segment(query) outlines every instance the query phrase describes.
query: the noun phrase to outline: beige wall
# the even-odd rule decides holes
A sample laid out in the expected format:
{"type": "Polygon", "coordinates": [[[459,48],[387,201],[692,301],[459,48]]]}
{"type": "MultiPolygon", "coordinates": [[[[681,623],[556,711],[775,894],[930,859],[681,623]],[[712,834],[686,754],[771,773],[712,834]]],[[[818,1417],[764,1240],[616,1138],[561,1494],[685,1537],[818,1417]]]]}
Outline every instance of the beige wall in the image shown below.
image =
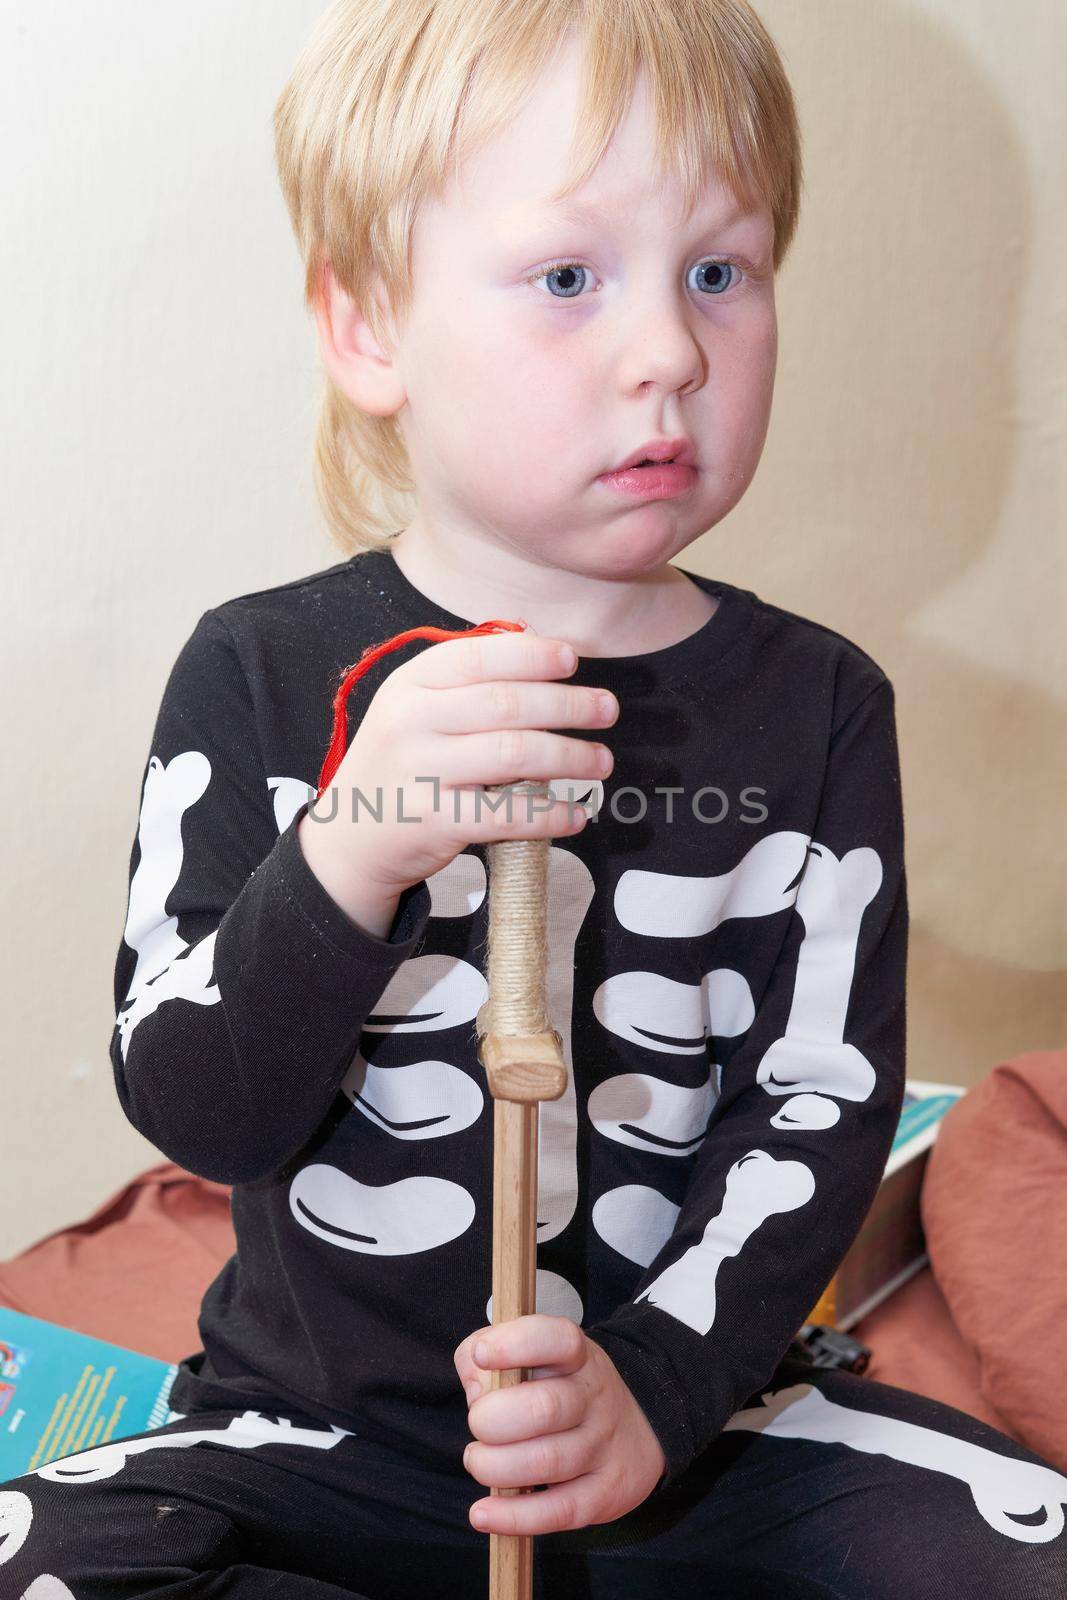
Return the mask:
{"type": "MultiPolygon", "coordinates": [[[[308,457],[317,357],[300,299],[301,271],[272,169],[269,111],[322,0],[235,0],[162,8],[133,0],[0,2],[0,72],[5,252],[0,253],[6,373],[2,387],[4,740],[11,805],[2,842],[8,945],[3,970],[0,1257],[90,1209],[156,1154],[124,1121],[110,1079],[111,982],[148,741],[167,670],[202,610],[240,592],[284,581],[337,560],[316,520],[308,457]]],[[[1061,88],[1067,17],[1058,0],[920,0],[757,0],[793,75],[806,137],[807,193],[798,241],[779,285],[781,354],[774,416],[760,472],[739,507],[682,559],[848,634],[880,661],[897,685],[912,916],[909,1069],[914,1074],[971,1082],[1010,1052],[1067,1044],[1064,796],[1067,791],[1067,570],[1064,476],[1067,393],[1067,117],[1061,88]]]]}

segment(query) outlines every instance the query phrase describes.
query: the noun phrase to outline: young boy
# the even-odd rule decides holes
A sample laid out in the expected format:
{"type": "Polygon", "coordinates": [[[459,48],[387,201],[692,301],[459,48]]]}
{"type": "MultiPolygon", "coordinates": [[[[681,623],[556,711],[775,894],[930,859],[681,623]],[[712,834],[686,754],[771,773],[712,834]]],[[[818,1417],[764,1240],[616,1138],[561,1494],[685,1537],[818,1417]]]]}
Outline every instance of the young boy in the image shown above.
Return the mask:
{"type": "Polygon", "coordinates": [[[769,419],[776,355],[775,277],[795,228],[801,162],[793,102],[775,47],[745,0],[599,0],[576,10],[544,0],[345,0],[322,18],[277,108],[278,154],[327,368],[317,483],[344,562],[205,611],[168,680],[147,764],[116,983],[115,1077],[124,1112],[168,1157],[232,1187],[237,1252],[204,1297],[200,1350],[180,1366],[165,1427],[46,1465],[0,1494],[3,1595],[449,1596],[486,1593],[488,1531],[537,1535],[536,1583],[546,1596],[1050,1596],[1064,1592],[1066,1479],[1015,1442],[935,1401],[801,1361],[788,1347],[849,1247],[876,1192],[898,1120],[904,1075],[907,903],[893,686],[877,663],[840,633],[671,562],[738,503],[757,467],[769,419]],[[486,844],[501,837],[550,838],[549,1007],[566,1046],[568,1092],[540,1108],[537,1315],[492,1325],[492,1117],[473,1024],[485,995],[486,844]],[[369,647],[422,624],[460,632],[487,618],[524,619],[527,631],[410,645],[377,661],[350,697],[347,752],[323,801],[312,807],[340,676],[369,647]],[[555,804],[536,814],[479,804],[531,776],[551,779],[555,804]],[[374,506],[408,486],[416,495],[399,533],[374,506]],[[490,1368],[529,1368],[524,1384],[491,1393],[490,1368]],[[579,134],[579,181],[563,192],[579,134]]]}

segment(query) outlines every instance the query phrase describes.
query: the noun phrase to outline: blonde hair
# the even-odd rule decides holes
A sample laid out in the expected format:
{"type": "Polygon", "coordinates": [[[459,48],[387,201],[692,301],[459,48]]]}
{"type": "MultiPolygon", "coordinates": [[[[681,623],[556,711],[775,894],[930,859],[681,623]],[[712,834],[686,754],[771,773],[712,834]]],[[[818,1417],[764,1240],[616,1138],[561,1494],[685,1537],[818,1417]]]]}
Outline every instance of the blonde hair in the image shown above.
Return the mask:
{"type": "MultiPolygon", "coordinates": [[[[386,336],[372,287],[377,274],[400,324],[411,302],[411,236],[421,200],[440,193],[469,155],[507,126],[569,28],[578,27],[586,44],[578,125],[582,130],[570,179],[550,198],[560,201],[582,185],[600,160],[631,97],[637,70],[645,66],[657,132],[658,173],[677,176],[688,216],[711,172],[745,204],[763,203],[774,217],[774,269],[782,264],[796,231],[802,177],[799,126],[790,85],[775,44],[747,0],[336,0],[318,20],[274,108],[275,147],[280,182],[305,266],[305,304],[310,311],[323,299],[326,263],[382,343],[386,336]]],[[[326,372],[315,438],[315,489],[331,538],[346,554],[384,546],[410,516],[415,485],[397,417],[366,414],[337,389],[326,372]]]]}

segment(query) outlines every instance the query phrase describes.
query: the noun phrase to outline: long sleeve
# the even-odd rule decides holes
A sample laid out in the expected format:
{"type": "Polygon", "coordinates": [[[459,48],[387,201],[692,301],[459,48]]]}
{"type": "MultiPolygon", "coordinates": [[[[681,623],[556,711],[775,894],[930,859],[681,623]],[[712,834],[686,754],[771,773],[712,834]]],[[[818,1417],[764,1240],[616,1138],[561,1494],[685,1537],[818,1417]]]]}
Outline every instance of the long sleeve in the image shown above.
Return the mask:
{"type": "Polygon", "coordinates": [[[303,857],[296,831],[315,790],[292,815],[293,781],[270,779],[259,747],[254,701],[233,637],[221,618],[207,611],[183,647],[166,683],[144,774],[138,829],[131,853],[127,919],[114,974],[116,1018],[110,1050],[118,1096],[129,1120],[168,1157],[205,1177],[232,1184],[252,1182],[273,1173],[305,1145],[325,1118],[359,1044],[362,1024],[391,978],[420,941],[429,915],[430,895],[424,881],[403,893],[388,939],[378,939],[351,920],[321,885],[303,857]]]}
{"type": "Polygon", "coordinates": [[[770,1376],[852,1244],[878,1190],[898,1123],[905,1077],[905,981],[908,929],[902,805],[892,683],[883,676],[831,733],[818,812],[777,960],[751,1025],[721,1069],[721,1088],[670,1234],[649,1261],[629,1301],[584,1330],[611,1358],[660,1439],[668,1467],[657,1489],[672,1483],[770,1376]]]}

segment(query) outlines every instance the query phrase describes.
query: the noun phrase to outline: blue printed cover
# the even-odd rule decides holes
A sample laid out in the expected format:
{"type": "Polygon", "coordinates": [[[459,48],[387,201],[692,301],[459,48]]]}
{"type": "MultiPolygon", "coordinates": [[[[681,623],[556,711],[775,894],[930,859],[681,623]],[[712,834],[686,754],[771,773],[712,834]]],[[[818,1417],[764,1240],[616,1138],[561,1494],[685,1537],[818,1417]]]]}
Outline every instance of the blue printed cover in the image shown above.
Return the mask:
{"type": "Polygon", "coordinates": [[[177,1366],[0,1306],[0,1483],[76,1451],[146,1431],[165,1422],[169,1414],[168,1399],[177,1366]]]}
{"type": "Polygon", "coordinates": [[[884,1176],[888,1177],[929,1149],[937,1138],[941,1123],[956,1102],[966,1092],[963,1086],[907,1077],[898,1127],[887,1162],[884,1176]]]}

